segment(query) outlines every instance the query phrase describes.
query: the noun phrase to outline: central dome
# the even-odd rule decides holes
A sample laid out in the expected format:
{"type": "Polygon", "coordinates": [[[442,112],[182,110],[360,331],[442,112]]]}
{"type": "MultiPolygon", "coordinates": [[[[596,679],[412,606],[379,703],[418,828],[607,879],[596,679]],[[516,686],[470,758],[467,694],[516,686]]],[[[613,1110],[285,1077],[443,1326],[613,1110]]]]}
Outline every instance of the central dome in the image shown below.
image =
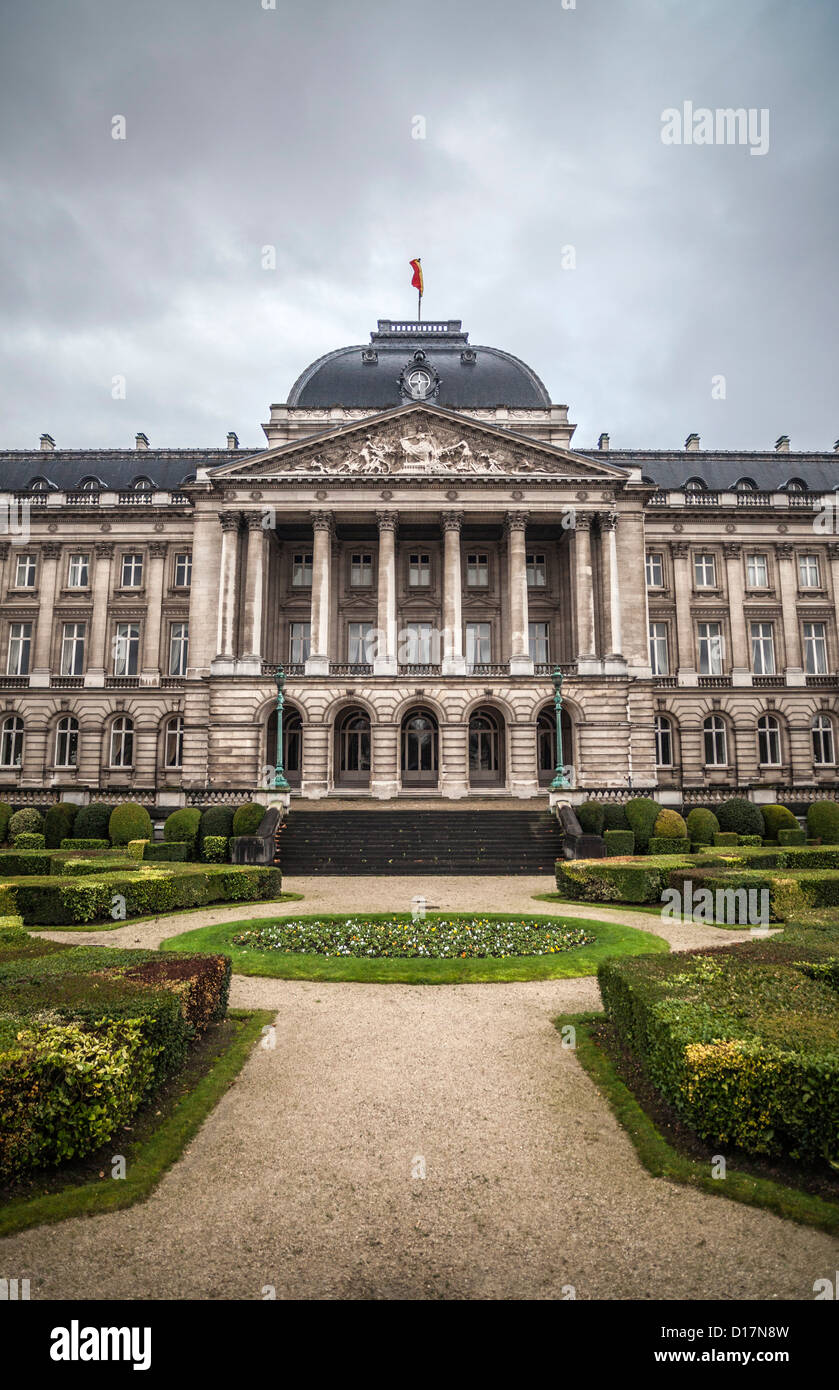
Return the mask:
{"type": "Polygon", "coordinates": [[[378,320],[378,330],[370,334],[370,345],[340,348],[316,360],[298,378],[289,394],[288,405],[304,408],[328,408],[334,406],[383,410],[414,400],[428,400],[449,409],[506,407],[539,409],[551,406],[546,388],[536,374],[520,359],[499,349],[485,346],[471,346],[459,320],[416,322],[378,320]]]}

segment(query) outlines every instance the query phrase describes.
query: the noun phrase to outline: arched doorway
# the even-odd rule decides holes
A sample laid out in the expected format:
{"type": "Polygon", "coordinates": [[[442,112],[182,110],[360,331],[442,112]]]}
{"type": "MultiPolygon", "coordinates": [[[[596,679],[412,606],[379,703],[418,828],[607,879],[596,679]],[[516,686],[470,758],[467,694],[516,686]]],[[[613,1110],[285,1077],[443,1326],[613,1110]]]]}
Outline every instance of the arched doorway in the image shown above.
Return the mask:
{"type": "Polygon", "coordinates": [[[492,707],[484,707],[475,711],[470,718],[468,739],[469,755],[469,778],[471,786],[492,786],[503,785],[505,773],[504,724],[500,713],[492,707]]]}
{"type": "Polygon", "coordinates": [[[435,787],[438,780],[438,728],[436,718],[426,707],[410,710],[403,720],[401,734],[401,759],[402,783],[404,787],[435,787]]]}
{"type": "Polygon", "coordinates": [[[371,739],[369,714],[363,708],[353,707],[342,712],[336,721],[335,732],[336,743],[335,754],[335,781],[337,786],[369,786],[371,766],[371,739]]]}
{"type": "MultiPolygon", "coordinates": [[[[552,706],[546,706],[539,714],[537,720],[537,746],[538,778],[540,786],[548,786],[554,778],[556,767],[556,726],[555,711],[552,706]]],[[[563,763],[569,782],[573,784],[576,779],[570,771],[574,764],[573,735],[571,721],[567,711],[563,709],[561,719],[563,763]]]]}
{"type": "MultiPolygon", "coordinates": [[[[293,706],[286,704],[283,711],[283,765],[286,779],[291,787],[299,787],[301,782],[302,760],[302,718],[300,712],[293,706]]],[[[267,727],[266,752],[266,761],[269,766],[276,766],[277,715],[275,709],[269,716],[267,727]]]]}

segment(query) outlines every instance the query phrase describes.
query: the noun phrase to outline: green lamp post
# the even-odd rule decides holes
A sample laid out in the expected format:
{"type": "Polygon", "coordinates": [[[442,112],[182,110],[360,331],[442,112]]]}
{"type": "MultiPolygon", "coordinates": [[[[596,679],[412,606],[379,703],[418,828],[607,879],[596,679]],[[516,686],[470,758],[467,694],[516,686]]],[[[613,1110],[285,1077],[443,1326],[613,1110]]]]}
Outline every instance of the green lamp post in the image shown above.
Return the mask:
{"type": "Polygon", "coordinates": [[[555,774],[548,790],[556,791],[568,788],[568,782],[564,771],[561,722],[562,702],[562,688],[563,676],[561,671],[557,665],[553,671],[552,676],[554,687],[554,700],[556,723],[556,763],[555,774]]]}
{"type": "Polygon", "coordinates": [[[283,691],[285,680],[285,674],[281,665],[276,672],[277,698],[277,727],[276,760],[274,779],[274,790],[290,790],[289,784],[285,776],[283,764],[283,716],[284,696],[283,691]]]}

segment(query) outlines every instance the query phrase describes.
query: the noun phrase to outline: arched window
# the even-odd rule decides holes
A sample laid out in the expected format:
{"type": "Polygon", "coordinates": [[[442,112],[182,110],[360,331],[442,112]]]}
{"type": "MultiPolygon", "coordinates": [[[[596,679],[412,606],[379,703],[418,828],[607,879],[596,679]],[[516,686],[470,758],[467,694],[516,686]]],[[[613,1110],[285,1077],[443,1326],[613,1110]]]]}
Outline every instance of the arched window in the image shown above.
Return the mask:
{"type": "Polygon", "coordinates": [[[694,477],[686,481],[683,489],[687,492],[701,492],[706,490],[705,484],[703,480],[699,478],[694,477]]]}
{"type": "Polygon", "coordinates": [[[371,740],[369,715],[364,709],[353,708],[344,712],[336,724],[336,764],[338,781],[356,785],[369,783],[371,764],[371,740]]]}
{"type": "Polygon", "coordinates": [[[781,490],[787,492],[798,493],[802,493],[808,490],[806,483],[801,478],[794,478],[786,481],[782,486],[781,490]]]}
{"type": "Polygon", "coordinates": [[[471,784],[496,784],[504,780],[504,731],[503,721],[497,711],[491,708],[475,710],[469,721],[469,775],[471,784]]]}
{"type": "Polygon", "coordinates": [[[79,722],[74,716],[63,716],[56,725],[55,767],[77,767],[78,758],[79,722]]]}
{"type": "Polygon", "coordinates": [[[154,491],[154,482],[147,476],[137,476],[132,483],[132,489],[135,491],[154,491]]]}
{"type": "Polygon", "coordinates": [[[780,739],[780,725],[778,719],[772,715],[762,715],[758,721],[757,727],[758,737],[758,760],[760,765],[767,766],[776,766],[781,764],[780,739]]]}
{"type": "MultiPolygon", "coordinates": [[[[285,704],[283,712],[283,767],[286,778],[291,786],[298,787],[301,781],[302,763],[302,715],[293,705],[285,704]]],[[[276,741],[277,719],[276,710],[272,710],[267,722],[266,751],[266,762],[273,769],[276,765],[276,741]]]]}
{"type": "MultiPolygon", "coordinates": [[[[537,718],[537,759],[539,784],[545,786],[551,783],[555,775],[557,753],[555,712],[553,706],[546,706],[540,712],[537,718]]],[[[573,735],[571,721],[567,710],[563,709],[561,717],[562,745],[562,762],[569,785],[573,779],[573,735]]]]}
{"type": "Polygon", "coordinates": [[[46,478],[40,476],[32,479],[28,485],[29,490],[33,492],[44,492],[49,490],[50,484],[46,478]]]}
{"type": "Polygon", "coordinates": [[[721,716],[717,715],[707,716],[703,724],[704,752],[705,766],[727,766],[728,761],[727,752],[727,731],[725,722],[721,716]]]}
{"type": "Polygon", "coordinates": [[[110,743],[110,766],[128,768],[133,765],[133,751],[134,729],[133,720],[126,716],[120,716],[114,722],[111,728],[110,743]]]}
{"type": "Polygon", "coordinates": [[[430,710],[423,708],[415,708],[406,715],[402,724],[402,752],[401,761],[403,786],[417,785],[436,786],[438,778],[438,728],[436,718],[430,710]]]}
{"type": "Polygon", "coordinates": [[[2,734],[0,738],[0,765],[7,767],[20,767],[22,763],[24,728],[24,723],[22,718],[18,716],[10,716],[5,718],[2,724],[2,734]]]}
{"type": "Polygon", "coordinates": [[[756,491],[757,487],[755,481],[749,477],[742,477],[735,482],[732,490],[741,492],[756,491]]]}
{"type": "Polygon", "coordinates": [[[670,767],[673,763],[673,737],[671,720],[667,716],[659,715],[655,717],[655,733],[656,765],[662,767],[670,767]]]}
{"type": "Polygon", "coordinates": [[[79,485],[79,490],[88,492],[93,491],[100,491],[102,488],[101,480],[95,477],[90,476],[82,479],[79,485]]]}
{"type": "Polygon", "coordinates": [[[164,763],[167,768],[182,768],[183,760],[184,716],[174,716],[166,722],[164,734],[164,763]]]}
{"type": "Polygon", "coordinates": [[[821,714],[814,717],[811,724],[813,755],[814,765],[827,766],[835,764],[835,752],[833,722],[827,714],[821,714]]]}

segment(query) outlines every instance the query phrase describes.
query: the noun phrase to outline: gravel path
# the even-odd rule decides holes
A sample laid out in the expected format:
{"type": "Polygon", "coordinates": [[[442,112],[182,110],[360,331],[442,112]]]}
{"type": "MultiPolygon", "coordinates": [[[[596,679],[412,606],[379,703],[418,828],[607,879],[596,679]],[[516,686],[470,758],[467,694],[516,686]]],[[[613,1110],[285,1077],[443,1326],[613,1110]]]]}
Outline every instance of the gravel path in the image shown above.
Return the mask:
{"type": "MultiPolygon", "coordinates": [[[[627,1137],[552,1026],[555,1014],[599,1006],[595,979],[428,988],[291,982],[235,977],[232,1002],[277,1010],[275,1047],[254,1049],[239,1078],[147,1202],[126,1211],[37,1229],[0,1242],[0,1267],[6,1276],[30,1277],[33,1298],[261,1298],[267,1285],[281,1298],[561,1298],[570,1284],[579,1298],[654,1299],[813,1298],[813,1281],[835,1272],[839,1241],[765,1213],[653,1178],[642,1168],[627,1137]]],[[[284,911],[404,908],[423,883],[415,879],[299,880],[287,885],[307,894],[305,904],[285,904],[284,911]]],[[[549,912],[560,906],[530,902],[531,892],[551,890],[549,879],[448,879],[426,885],[429,904],[549,912]]],[[[152,944],[173,931],[239,915],[225,909],[88,937],[95,942],[152,944]]],[[[676,926],[667,935],[678,948],[723,935],[714,929],[676,926]]],[[[629,913],[626,920],[652,931],[658,919],[629,913]]]]}

